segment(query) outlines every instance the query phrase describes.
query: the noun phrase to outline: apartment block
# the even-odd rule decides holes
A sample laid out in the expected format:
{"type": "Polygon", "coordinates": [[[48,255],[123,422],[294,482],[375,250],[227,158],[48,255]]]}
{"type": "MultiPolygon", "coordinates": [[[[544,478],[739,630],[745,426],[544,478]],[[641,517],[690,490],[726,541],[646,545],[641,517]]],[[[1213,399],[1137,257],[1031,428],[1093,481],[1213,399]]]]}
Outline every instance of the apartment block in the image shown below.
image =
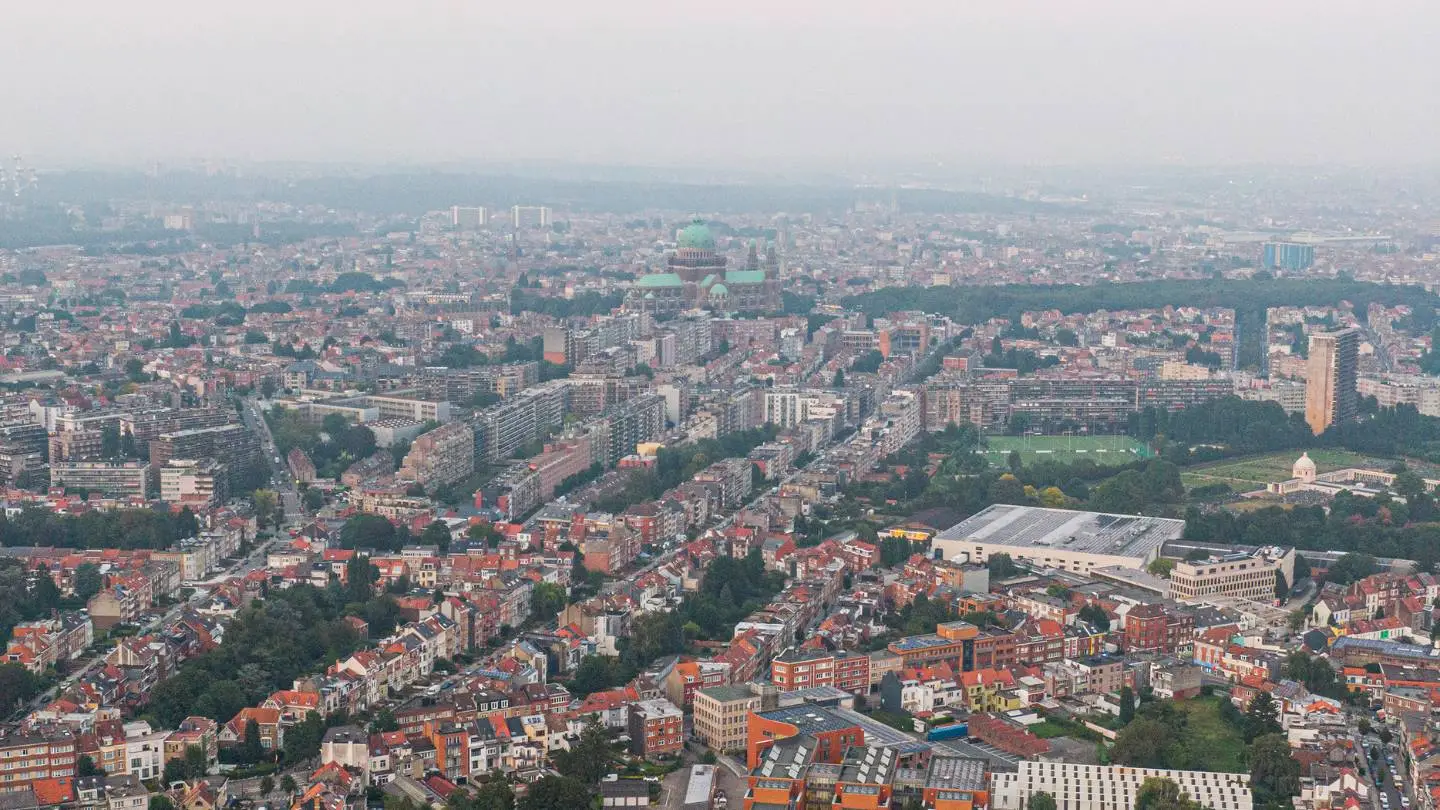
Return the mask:
{"type": "Polygon", "coordinates": [[[244,426],[238,423],[212,427],[183,430],[162,434],[150,443],[150,460],[152,468],[158,471],[173,459],[204,460],[223,459],[228,471],[229,484],[233,487],[242,482],[261,461],[261,450],[258,438],[244,426]]]}
{"type": "Polygon", "coordinates": [[[40,733],[14,734],[0,738],[0,793],[23,789],[37,780],[70,778],[74,776],[77,747],[74,735],[67,729],[58,728],[40,733]]]}
{"type": "Polygon", "coordinates": [[[1053,797],[1057,806],[1077,810],[1109,810],[1113,808],[1134,807],[1140,787],[1147,778],[1162,778],[1176,783],[1184,793],[1201,806],[1231,810],[1251,810],[1253,802],[1248,773],[1185,771],[1044,761],[1021,760],[1015,773],[995,772],[990,786],[994,810],[1022,810],[1036,793],[1044,792],[1053,797]]]}
{"type": "Polygon", "coordinates": [[[471,421],[474,432],[477,458],[489,462],[507,458],[524,445],[542,437],[561,426],[569,409],[570,386],[564,381],[555,381],[522,392],[475,415],[471,421]]]}
{"type": "Polygon", "coordinates": [[[683,713],[678,707],[663,698],[637,702],[630,707],[628,730],[631,741],[631,753],[641,756],[672,755],[678,754],[682,748],[684,740],[683,713]]]}
{"type": "Polygon", "coordinates": [[[472,428],[464,422],[453,422],[421,435],[415,439],[397,474],[397,480],[414,482],[426,487],[445,485],[465,480],[475,471],[475,440],[472,428]]]}
{"type": "Polygon", "coordinates": [[[607,410],[597,422],[602,439],[598,449],[604,466],[612,466],[625,456],[634,453],[637,444],[657,440],[665,434],[665,400],[663,396],[651,393],[639,396],[607,410]]]}
{"type": "Polygon", "coordinates": [[[171,504],[181,504],[195,506],[206,506],[227,501],[229,494],[227,465],[211,459],[176,458],[167,462],[159,471],[161,500],[171,504]]]}
{"type": "Polygon", "coordinates": [[[151,475],[151,468],[148,463],[136,462],[72,461],[68,462],[51,462],[51,485],[72,490],[83,490],[117,498],[144,498],[151,475]]]}

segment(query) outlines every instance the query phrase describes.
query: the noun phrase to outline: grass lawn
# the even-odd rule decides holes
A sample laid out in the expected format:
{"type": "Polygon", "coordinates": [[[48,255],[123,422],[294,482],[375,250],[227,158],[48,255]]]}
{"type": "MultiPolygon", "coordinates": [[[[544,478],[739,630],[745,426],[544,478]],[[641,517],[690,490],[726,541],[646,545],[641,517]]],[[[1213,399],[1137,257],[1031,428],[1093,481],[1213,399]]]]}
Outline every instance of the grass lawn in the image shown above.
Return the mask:
{"type": "Polygon", "coordinates": [[[1050,739],[1065,736],[1069,733],[1069,730],[1053,722],[1048,720],[1026,726],[1026,730],[1038,737],[1042,739],[1050,739]]]}
{"type": "Polygon", "coordinates": [[[1231,772],[1245,772],[1247,768],[1244,758],[1246,746],[1241,732],[1224,721],[1220,714],[1220,701],[1224,698],[1211,696],[1176,702],[1176,707],[1187,714],[1188,720],[1186,728],[1187,747],[1198,757],[1200,764],[1196,767],[1201,770],[1231,772]]]}
{"type": "Polygon", "coordinates": [[[978,451],[995,467],[1007,467],[1010,452],[1015,451],[1020,453],[1023,463],[1027,465],[1046,460],[1068,463],[1082,459],[1089,459],[1102,466],[1120,466],[1152,455],[1145,444],[1127,436],[992,436],[985,439],[986,445],[978,451]]]}

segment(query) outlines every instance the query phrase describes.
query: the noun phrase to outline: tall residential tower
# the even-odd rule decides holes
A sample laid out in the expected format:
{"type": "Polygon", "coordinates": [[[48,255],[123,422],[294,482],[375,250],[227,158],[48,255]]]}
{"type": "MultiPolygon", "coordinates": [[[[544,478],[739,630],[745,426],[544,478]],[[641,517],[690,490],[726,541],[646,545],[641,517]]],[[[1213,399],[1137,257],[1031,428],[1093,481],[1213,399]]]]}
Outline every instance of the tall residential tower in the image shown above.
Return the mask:
{"type": "Polygon", "coordinates": [[[1349,328],[1335,332],[1311,335],[1309,345],[1306,391],[1306,420],[1315,435],[1323,433],[1330,425],[1356,417],[1358,396],[1356,391],[1360,334],[1359,329],[1349,328]]]}

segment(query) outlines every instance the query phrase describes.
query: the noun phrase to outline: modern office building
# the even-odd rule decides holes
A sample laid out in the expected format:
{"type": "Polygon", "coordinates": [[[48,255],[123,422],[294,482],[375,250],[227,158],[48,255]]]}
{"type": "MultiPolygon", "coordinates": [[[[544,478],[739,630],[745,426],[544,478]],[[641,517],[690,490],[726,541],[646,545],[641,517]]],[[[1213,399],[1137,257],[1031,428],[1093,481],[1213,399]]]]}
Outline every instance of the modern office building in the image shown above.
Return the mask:
{"type": "Polygon", "coordinates": [[[760,710],[762,702],[761,695],[744,684],[709,687],[696,691],[693,706],[694,715],[693,734],[700,742],[719,752],[730,753],[744,751],[746,747],[749,713],[760,710]]]}
{"type": "Polygon", "coordinates": [[[1278,574],[1284,577],[1285,588],[1294,583],[1294,548],[1266,546],[1252,551],[1238,551],[1193,561],[1189,560],[1177,562],[1170,575],[1170,597],[1183,601],[1194,601],[1210,597],[1224,597],[1269,603],[1276,597],[1278,574]]]}
{"type": "Polygon", "coordinates": [[[451,207],[451,225],[458,229],[466,229],[483,228],[489,224],[489,213],[486,207],[464,206],[455,205],[451,207]]]}
{"type": "Polygon", "coordinates": [[[514,205],[512,209],[512,224],[514,228],[537,227],[542,228],[549,227],[553,221],[553,213],[551,208],[543,206],[530,206],[514,205]]]}
{"type": "Polygon", "coordinates": [[[1298,271],[1310,268],[1314,262],[1314,246],[1307,244],[1284,242],[1268,242],[1263,244],[1262,253],[1262,263],[1265,268],[1298,271]]]}
{"type": "Polygon", "coordinates": [[[1358,329],[1350,328],[1330,333],[1316,334],[1310,336],[1306,388],[1306,421],[1317,436],[1333,424],[1350,420],[1356,416],[1358,403],[1357,380],[1360,333],[1358,329]]]}

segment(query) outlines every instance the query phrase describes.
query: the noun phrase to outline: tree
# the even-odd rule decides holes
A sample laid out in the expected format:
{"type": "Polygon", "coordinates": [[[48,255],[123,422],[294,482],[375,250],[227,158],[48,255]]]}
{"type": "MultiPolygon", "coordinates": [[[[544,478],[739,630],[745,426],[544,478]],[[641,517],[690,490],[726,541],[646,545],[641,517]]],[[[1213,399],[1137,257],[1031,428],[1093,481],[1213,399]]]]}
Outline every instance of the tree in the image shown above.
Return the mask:
{"type": "Polygon", "coordinates": [[[37,572],[31,589],[30,610],[40,614],[47,614],[59,607],[61,595],[50,572],[42,566],[37,572]]]}
{"type": "Polygon", "coordinates": [[[319,754],[325,727],[324,722],[318,712],[311,711],[307,713],[304,720],[286,730],[283,741],[284,762],[288,765],[294,765],[319,754]]]}
{"type": "Polygon", "coordinates": [[[1174,781],[1160,777],[1148,777],[1142,784],[1136,796],[1135,810],[1203,810],[1202,805],[1190,799],[1174,781]]]}
{"type": "Polygon", "coordinates": [[[1307,617],[1306,612],[1303,608],[1298,608],[1288,614],[1287,623],[1288,627],[1291,632],[1299,631],[1304,626],[1307,617]]]}
{"type": "Polygon", "coordinates": [[[592,721],[585,727],[577,743],[568,751],[560,750],[552,755],[557,771],[564,776],[571,777],[585,784],[597,784],[611,769],[613,754],[609,740],[604,729],[596,722],[592,721]]]}
{"type": "Polygon", "coordinates": [[[188,745],[185,750],[184,757],[188,778],[194,779],[207,775],[209,768],[208,758],[205,749],[198,745],[188,745]]]}
{"type": "Polygon", "coordinates": [[[1088,603],[1078,610],[1078,618],[1093,625],[1102,632],[1108,632],[1110,625],[1110,620],[1108,615],[1104,609],[1098,605],[1093,603],[1088,603]]]}
{"type": "Polygon", "coordinates": [[[189,780],[190,776],[184,758],[174,758],[166,761],[162,774],[162,780],[166,785],[176,782],[189,780]]]}
{"type": "Polygon", "coordinates": [[[95,763],[92,757],[87,754],[80,754],[76,760],[76,775],[79,777],[87,777],[101,775],[105,774],[95,763]]]}
{"type": "Polygon", "coordinates": [[[40,680],[23,665],[12,663],[0,664],[0,714],[5,714],[19,704],[36,696],[40,691],[40,680]]]}
{"type": "Polygon", "coordinates": [[[280,789],[285,793],[292,796],[296,793],[298,786],[296,781],[293,775],[287,773],[282,778],[280,784],[280,789]]]}
{"type": "Polygon", "coordinates": [[[1331,565],[1325,577],[1327,581],[1339,584],[1348,584],[1365,578],[1378,571],[1378,565],[1374,557],[1367,554],[1347,553],[1331,565]]]}
{"type": "Polygon", "coordinates": [[[1160,557],[1151,562],[1147,567],[1147,571],[1151,574],[1158,577],[1168,577],[1176,564],[1174,560],[1162,557],[1160,557]]]}
{"type": "Polygon", "coordinates": [[[399,725],[397,720],[389,708],[383,708],[377,713],[370,726],[370,731],[373,733],[394,732],[399,730],[399,725]]]}
{"type": "Polygon", "coordinates": [[[256,513],[257,525],[262,529],[267,528],[276,515],[279,502],[277,493],[273,490],[262,488],[253,490],[251,497],[256,513]]]}
{"type": "Polygon", "coordinates": [[[546,776],[531,785],[529,792],[517,805],[518,810],[571,810],[590,806],[591,796],[586,784],[574,778],[563,776],[546,776]]]}
{"type": "Polygon", "coordinates": [[[262,796],[267,796],[273,792],[275,788],[275,783],[274,778],[267,774],[260,779],[259,785],[259,789],[262,796]]]}
{"type": "Polygon", "coordinates": [[[1004,579],[1018,575],[1020,571],[1009,554],[1003,553],[991,554],[987,561],[990,576],[999,579],[1004,579]]]}
{"type": "Polygon", "coordinates": [[[837,389],[844,389],[846,381],[843,369],[837,369],[832,380],[832,388],[837,389]]]}
{"type": "Polygon", "coordinates": [[[148,803],[148,810],[175,810],[175,806],[172,800],[166,794],[155,794],[150,797],[148,803]]]}
{"type": "Polygon", "coordinates": [[[1049,508],[1062,508],[1066,506],[1067,500],[1065,493],[1059,488],[1054,486],[1049,486],[1039,491],[1039,499],[1040,505],[1049,508]]]}
{"type": "Polygon", "coordinates": [[[1259,806],[1291,805],[1291,798],[1299,794],[1300,764],[1291,755],[1290,747],[1284,734],[1275,733],[1258,736],[1249,747],[1249,759],[1251,770],[1251,786],[1259,806]]]}
{"type": "Polygon", "coordinates": [[[1056,810],[1057,806],[1055,799],[1050,793],[1042,791],[1038,791],[1031,794],[1027,806],[1029,810],[1056,810]]]}
{"type": "Polygon", "coordinates": [[[1373,727],[1368,718],[1361,717],[1357,725],[1358,729],[1362,735],[1368,735],[1372,733],[1373,727]]]}
{"type": "Polygon", "coordinates": [[[1127,725],[1134,719],[1135,711],[1135,702],[1133,690],[1130,686],[1126,685],[1121,688],[1119,696],[1120,709],[1119,710],[1119,720],[1122,725],[1127,725]]]}
{"type": "Polygon", "coordinates": [[[254,764],[260,762],[263,758],[265,753],[259,730],[258,724],[253,718],[246,722],[240,753],[241,761],[247,764],[254,764]]]}
{"type": "Polygon", "coordinates": [[[423,531],[420,538],[420,542],[425,545],[433,545],[439,548],[441,554],[448,554],[451,541],[451,534],[447,525],[442,521],[436,520],[428,524],[423,531]]]}
{"type": "Polygon", "coordinates": [[[101,590],[104,584],[100,568],[94,563],[83,563],[76,567],[73,580],[73,587],[76,597],[86,602],[101,590]]]}
{"type": "Polygon", "coordinates": [[[367,556],[362,556],[357,553],[346,564],[346,590],[349,601],[356,602],[368,602],[374,594],[374,587],[379,578],[379,569],[370,560],[367,556]]]}
{"type": "Polygon", "coordinates": [[[323,492],[316,488],[310,487],[305,490],[301,498],[302,504],[306,510],[313,512],[317,511],[323,507],[325,501],[323,492]]]}
{"type": "Polygon", "coordinates": [[[382,551],[398,551],[401,544],[395,526],[384,517],[368,514],[359,514],[349,518],[341,529],[340,536],[341,547],[349,549],[372,549],[382,551]]]}
{"type": "Polygon", "coordinates": [[[1013,473],[1005,473],[993,482],[988,489],[987,496],[991,502],[1017,505],[1025,503],[1027,499],[1024,485],[1013,473]]]}
{"type": "Polygon", "coordinates": [[[101,445],[100,452],[103,459],[113,459],[120,455],[121,447],[121,438],[118,424],[112,422],[106,424],[101,430],[101,445]]]}
{"type": "Polygon", "coordinates": [[[1418,474],[1403,467],[1396,473],[1392,488],[1397,494],[1409,501],[1426,492],[1424,481],[1418,474]]]}
{"type": "Polygon", "coordinates": [[[481,784],[476,790],[472,803],[473,810],[513,810],[515,803],[513,790],[508,782],[500,778],[493,778],[481,784]]]}
{"type": "Polygon", "coordinates": [[[558,613],[565,608],[567,596],[564,587],[556,583],[540,582],[535,585],[532,594],[532,618],[542,623],[549,624],[554,622],[558,613]]]}
{"type": "Polygon", "coordinates": [[[1139,717],[1119,731],[1114,745],[1111,750],[1111,758],[1116,764],[1152,768],[1164,768],[1168,766],[1165,756],[1165,752],[1171,741],[1170,729],[1162,722],[1148,717],[1139,717]]]}
{"type": "Polygon", "coordinates": [[[1282,731],[1278,718],[1278,707],[1273,697],[1268,692],[1260,691],[1250,703],[1245,714],[1244,729],[1246,741],[1250,742],[1259,737],[1269,734],[1277,734],[1282,731]]]}

